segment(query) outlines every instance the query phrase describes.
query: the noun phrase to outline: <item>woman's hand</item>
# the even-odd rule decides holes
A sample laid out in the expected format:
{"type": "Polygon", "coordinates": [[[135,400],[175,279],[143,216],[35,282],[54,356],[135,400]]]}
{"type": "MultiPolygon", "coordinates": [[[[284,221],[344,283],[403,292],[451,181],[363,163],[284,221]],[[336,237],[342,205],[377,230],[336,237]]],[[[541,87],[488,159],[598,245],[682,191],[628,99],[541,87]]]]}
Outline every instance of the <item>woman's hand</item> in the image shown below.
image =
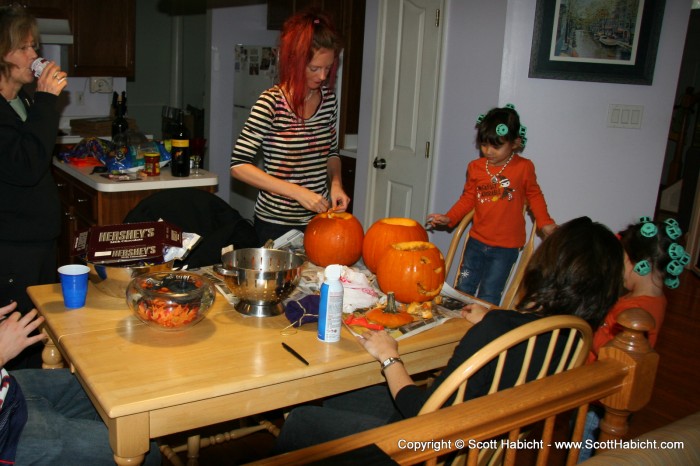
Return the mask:
{"type": "Polygon", "coordinates": [[[327,199],[319,194],[301,186],[296,185],[299,190],[293,198],[302,206],[308,210],[317,213],[325,212],[329,210],[330,204],[327,199]]]}
{"type": "MultiPolygon", "coordinates": [[[[398,346],[398,342],[384,330],[378,331],[369,330],[361,335],[358,339],[363,346],[375,359],[381,363],[390,358],[399,358],[398,346]]],[[[390,391],[393,398],[405,387],[414,383],[403,364],[399,363],[394,363],[384,370],[384,374],[390,391]]]]}
{"type": "Polygon", "coordinates": [[[399,357],[398,346],[398,342],[385,331],[386,330],[376,331],[368,330],[358,337],[358,340],[363,346],[377,361],[382,362],[391,357],[399,357]]]}
{"type": "Polygon", "coordinates": [[[426,223],[432,227],[443,226],[449,225],[450,219],[448,216],[440,214],[429,214],[426,223]]]}
{"type": "Polygon", "coordinates": [[[342,187],[332,184],[330,189],[331,203],[330,207],[333,211],[338,212],[345,212],[349,206],[350,201],[350,197],[346,194],[342,187]]]}
{"type": "Polygon", "coordinates": [[[477,304],[473,303],[467,305],[461,310],[461,314],[463,318],[474,324],[475,324],[481,321],[486,313],[489,309],[487,307],[477,304]]]}
{"type": "Polygon", "coordinates": [[[63,89],[64,89],[67,84],[67,73],[63,72],[55,62],[51,61],[46,66],[37,80],[37,91],[50,93],[58,96],[63,89]]]}
{"type": "Polygon", "coordinates": [[[6,316],[0,323],[0,365],[4,365],[8,361],[17,356],[22,350],[31,345],[46,339],[46,335],[42,333],[30,337],[29,334],[39,327],[45,321],[42,316],[37,317],[37,311],[34,309],[23,316],[18,312],[13,312],[17,304],[13,302],[9,305],[0,308],[0,316],[6,316]]]}

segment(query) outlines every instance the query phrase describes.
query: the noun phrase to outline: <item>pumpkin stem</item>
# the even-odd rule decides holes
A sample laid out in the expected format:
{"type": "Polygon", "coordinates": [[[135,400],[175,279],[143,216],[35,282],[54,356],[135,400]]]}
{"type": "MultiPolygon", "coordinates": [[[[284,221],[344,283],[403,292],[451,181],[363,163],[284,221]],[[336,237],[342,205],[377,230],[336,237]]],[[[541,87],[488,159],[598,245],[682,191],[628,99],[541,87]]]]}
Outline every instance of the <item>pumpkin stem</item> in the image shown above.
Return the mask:
{"type": "Polygon", "coordinates": [[[384,311],[386,313],[390,313],[395,314],[399,312],[396,305],[395,297],[394,292],[388,292],[387,295],[387,303],[386,307],[384,311]]]}

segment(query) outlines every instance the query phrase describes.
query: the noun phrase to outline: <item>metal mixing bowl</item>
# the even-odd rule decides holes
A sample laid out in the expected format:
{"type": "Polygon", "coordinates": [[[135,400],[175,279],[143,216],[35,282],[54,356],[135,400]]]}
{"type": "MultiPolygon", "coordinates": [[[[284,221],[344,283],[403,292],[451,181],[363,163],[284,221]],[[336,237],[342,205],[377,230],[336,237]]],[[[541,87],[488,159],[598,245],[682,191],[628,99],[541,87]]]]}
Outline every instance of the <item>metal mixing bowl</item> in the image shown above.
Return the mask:
{"type": "Polygon", "coordinates": [[[242,314],[259,317],[264,317],[282,314],[284,309],[281,301],[287,297],[300,280],[303,258],[289,251],[263,248],[247,248],[227,252],[222,257],[222,264],[215,266],[214,271],[223,276],[226,283],[232,291],[240,300],[235,307],[242,314]]]}
{"type": "Polygon", "coordinates": [[[161,264],[138,266],[127,266],[96,264],[87,261],[86,264],[90,269],[88,275],[89,279],[97,289],[108,295],[121,298],[125,298],[127,288],[132,279],[146,273],[172,270],[173,260],[161,264]]]}

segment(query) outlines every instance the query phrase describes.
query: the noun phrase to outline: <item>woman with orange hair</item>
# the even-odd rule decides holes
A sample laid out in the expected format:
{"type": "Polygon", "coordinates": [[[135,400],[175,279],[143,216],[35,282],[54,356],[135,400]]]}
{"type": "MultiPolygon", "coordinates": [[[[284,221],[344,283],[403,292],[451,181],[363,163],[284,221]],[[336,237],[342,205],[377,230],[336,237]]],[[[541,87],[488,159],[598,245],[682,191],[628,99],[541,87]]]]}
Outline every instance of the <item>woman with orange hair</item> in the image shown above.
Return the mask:
{"type": "Polygon", "coordinates": [[[345,211],[350,201],[342,186],[336,127],[337,117],[337,98],[333,89],[342,43],[329,17],[319,11],[307,10],[291,17],[283,24],[279,47],[279,84],[263,92],[253,107],[232,152],[231,173],[233,177],[259,189],[255,210],[254,223],[260,242],[277,238],[292,229],[304,230],[309,221],[318,213],[330,210],[345,211]],[[263,151],[264,169],[258,168],[253,162],[259,148],[263,151]]]}

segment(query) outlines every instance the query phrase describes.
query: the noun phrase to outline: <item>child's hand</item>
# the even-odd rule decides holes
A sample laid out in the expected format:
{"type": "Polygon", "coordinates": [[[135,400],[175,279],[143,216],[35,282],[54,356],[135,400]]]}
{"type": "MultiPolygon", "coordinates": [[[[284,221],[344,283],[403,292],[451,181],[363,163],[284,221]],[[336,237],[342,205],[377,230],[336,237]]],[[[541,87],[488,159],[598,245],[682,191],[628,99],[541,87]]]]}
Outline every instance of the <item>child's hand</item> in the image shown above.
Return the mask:
{"type": "Polygon", "coordinates": [[[451,219],[445,215],[437,214],[429,214],[427,218],[426,225],[432,227],[448,225],[451,219]]]}
{"type": "Polygon", "coordinates": [[[550,224],[541,228],[542,234],[546,237],[553,233],[557,228],[559,226],[556,224],[550,224]]]}
{"type": "Polygon", "coordinates": [[[468,304],[461,310],[461,314],[463,318],[474,324],[475,324],[481,321],[488,310],[489,309],[478,304],[468,304]]]}

